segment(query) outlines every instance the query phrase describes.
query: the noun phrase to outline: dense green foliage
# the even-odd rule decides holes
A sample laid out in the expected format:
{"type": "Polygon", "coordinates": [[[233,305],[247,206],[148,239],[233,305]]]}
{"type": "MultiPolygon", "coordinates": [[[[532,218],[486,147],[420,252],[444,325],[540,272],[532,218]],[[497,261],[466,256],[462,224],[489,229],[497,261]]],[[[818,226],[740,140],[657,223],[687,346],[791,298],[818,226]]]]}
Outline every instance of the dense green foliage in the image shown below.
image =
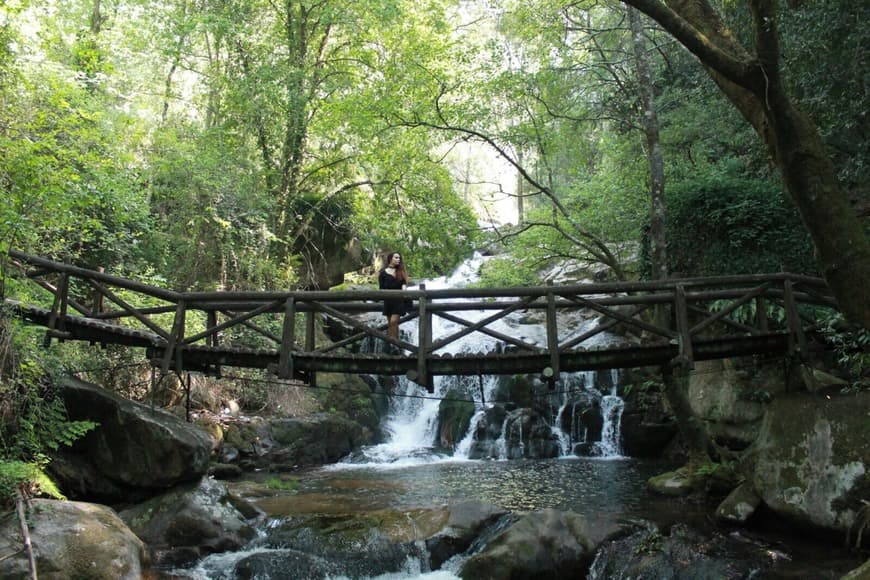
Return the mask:
{"type": "Polygon", "coordinates": [[[801,226],[799,216],[780,189],[771,181],[753,180],[712,173],[694,180],[685,180],[667,189],[667,209],[669,240],[669,270],[678,277],[776,272],[780,271],[815,275],[811,241],[801,226]]]}
{"type": "Polygon", "coordinates": [[[35,485],[40,492],[59,498],[60,493],[43,471],[49,460],[48,453],[69,445],[95,427],[95,423],[88,421],[70,421],[62,402],[56,395],[55,383],[50,376],[52,369],[58,369],[57,361],[45,351],[36,350],[31,339],[33,335],[0,317],[0,504],[7,503],[20,485],[25,485],[25,493],[32,493],[30,486],[35,485]]]}

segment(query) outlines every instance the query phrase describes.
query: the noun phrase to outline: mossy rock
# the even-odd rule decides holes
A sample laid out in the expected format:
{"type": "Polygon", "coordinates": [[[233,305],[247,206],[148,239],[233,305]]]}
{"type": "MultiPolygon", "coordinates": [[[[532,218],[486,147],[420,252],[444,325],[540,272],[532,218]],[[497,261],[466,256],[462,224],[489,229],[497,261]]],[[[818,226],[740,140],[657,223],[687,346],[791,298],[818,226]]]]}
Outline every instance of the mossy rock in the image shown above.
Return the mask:
{"type": "Polygon", "coordinates": [[[463,437],[467,433],[471,419],[474,414],[474,403],[469,400],[467,396],[455,389],[451,389],[440,403],[438,414],[438,428],[439,442],[442,447],[452,449],[463,437]]]}
{"type": "Polygon", "coordinates": [[[674,497],[680,497],[694,495],[723,495],[736,487],[739,483],[738,476],[731,465],[715,463],[706,463],[696,467],[684,466],[674,471],[665,473],[651,478],[647,481],[647,487],[652,491],[659,494],[674,497]]]}
{"type": "Polygon", "coordinates": [[[358,376],[335,373],[319,373],[317,377],[318,387],[323,389],[321,404],[323,411],[332,414],[338,414],[358,423],[372,431],[376,431],[379,425],[379,418],[370,387],[358,376]]]}
{"type": "Polygon", "coordinates": [[[224,444],[239,449],[250,449],[255,445],[259,438],[257,431],[253,426],[246,424],[228,424],[224,431],[224,444]]]}

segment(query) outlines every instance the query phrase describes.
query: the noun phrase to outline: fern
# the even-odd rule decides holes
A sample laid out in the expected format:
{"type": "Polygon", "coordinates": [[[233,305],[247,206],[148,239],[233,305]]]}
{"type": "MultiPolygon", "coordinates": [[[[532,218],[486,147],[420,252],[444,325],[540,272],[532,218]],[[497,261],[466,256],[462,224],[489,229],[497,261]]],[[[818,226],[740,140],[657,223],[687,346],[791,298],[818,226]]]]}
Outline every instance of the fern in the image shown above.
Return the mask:
{"type": "Polygon", "coordinates": [[[9,461],[0,459],[0,505],[7,505],[13,503],[17,489],[23,489],[27,496],[44,495],[56,499],[65,500],[66,498],[56,485],[44,471],[41,463],[29,463],[15,460],[9,461]]]}

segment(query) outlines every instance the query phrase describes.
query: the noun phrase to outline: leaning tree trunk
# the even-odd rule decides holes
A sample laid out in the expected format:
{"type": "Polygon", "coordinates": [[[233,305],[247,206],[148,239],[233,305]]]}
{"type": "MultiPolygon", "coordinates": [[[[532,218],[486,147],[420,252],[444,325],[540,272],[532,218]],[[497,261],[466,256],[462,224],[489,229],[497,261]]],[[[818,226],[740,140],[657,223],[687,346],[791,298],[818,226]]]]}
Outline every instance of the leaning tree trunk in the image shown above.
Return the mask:
{"type": "Polygon", "coordinates": [[[826,148],[816,127],[793,103],[785,90],[781,77],[775,0],[750,0],[755,36],[755,55],[740,45],[707,0],[621,0],[651,17],[699,58],[721,90],[750,123],[765,142],[783,177],[784,182],[816,247],[818,264],[845,315],[854,323],[870,328],[870,241],[838,180],[826,148]]]}

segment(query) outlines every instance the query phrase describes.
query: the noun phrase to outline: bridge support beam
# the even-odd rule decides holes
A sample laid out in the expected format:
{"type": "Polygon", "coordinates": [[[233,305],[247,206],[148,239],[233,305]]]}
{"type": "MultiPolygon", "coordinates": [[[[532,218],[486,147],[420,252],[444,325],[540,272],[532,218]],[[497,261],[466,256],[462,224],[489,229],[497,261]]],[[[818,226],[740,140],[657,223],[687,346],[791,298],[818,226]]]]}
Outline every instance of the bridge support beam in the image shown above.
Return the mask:
{"type": "Polygon", "coordinates": [[[294,363],[292,354],[292,350],[295,345],[295,327],[296,309],[295,298],[291,296],[285,301],[284,310],[284,316],[279,360],[276,374],[279,378],[286,379],[292,379],[294,372],[294,363]]]}

